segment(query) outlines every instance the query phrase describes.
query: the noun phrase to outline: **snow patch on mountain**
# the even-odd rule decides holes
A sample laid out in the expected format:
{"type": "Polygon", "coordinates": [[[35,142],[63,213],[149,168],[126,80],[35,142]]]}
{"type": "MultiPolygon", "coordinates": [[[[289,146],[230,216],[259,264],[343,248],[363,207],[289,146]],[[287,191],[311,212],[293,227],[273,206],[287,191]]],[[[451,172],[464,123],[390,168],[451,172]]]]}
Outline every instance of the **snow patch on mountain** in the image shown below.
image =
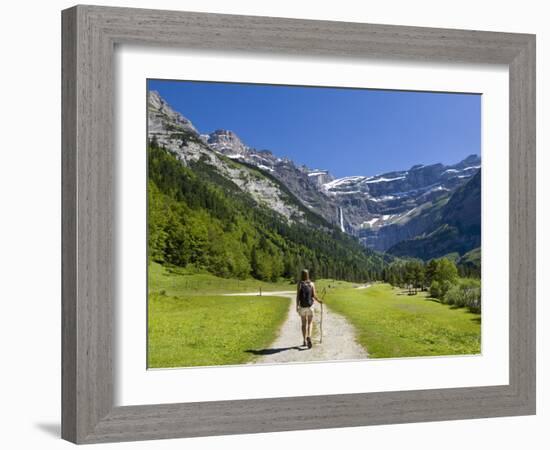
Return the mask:
{"type": "Polygon", "coordinates": [[[401,177],[390,178],[386,178],[382,177],[364,181],[369,184],[375,183],[386,182],[390,182],[405,179],[405,176],[401,176],[401,177]]]}
{"type": "MultiPolygon", "coordinates": [[[[383,251],[393,245],[400,234],[395,232],[395,227],[404,225],[413,217],[417,216],[424,206],[443,201],[478,172],[481,166],[480,158],[476,155],[471,155],[454,165],[433,164],[429,165],[417,164],[408,170],[396,171],[369,176],[360,175],[334,178],[328,170],[297,165],[290,158],[275,156],[271,151],[254,149],[243,142],[237,134],[230,130],[219,129],[207,134],[200,134],[189,120],[171,108],[156,92],[149,92],[149,137],[174,152],[186,165],[199,161],[212,165],[221,173],[254,198],[258,204],[267,206],[290,220],[305,220],[303,210],[288,201],[288,196],[274,180],[278,180],[303,206],[318,214],[341,230],[357,236],[370,247],[383,251]],[[251,166],[266,174],[260,177],[246,166],[251,166]],[[233,164],[229,159],[245,164],[233,164]]],[[[422,232],[417,228],[414,233],[422,232]]]]}

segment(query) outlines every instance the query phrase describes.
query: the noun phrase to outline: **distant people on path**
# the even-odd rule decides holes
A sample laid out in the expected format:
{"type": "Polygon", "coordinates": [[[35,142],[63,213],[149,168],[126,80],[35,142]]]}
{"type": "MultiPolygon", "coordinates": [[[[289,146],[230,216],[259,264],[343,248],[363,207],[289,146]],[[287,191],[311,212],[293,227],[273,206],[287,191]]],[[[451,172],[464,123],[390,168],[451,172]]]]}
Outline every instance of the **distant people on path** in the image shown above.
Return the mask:
{"type": "Polygon", "coordinates": [[[314,283],[310,279],[308,270],[304,269],[301,273],[301,279],[298,284],[297,288],[296,305],[296,310],[301,319],[301,326],[303,338],[303,346],[312,347],[311,334],[312,336],[312,328],[314,313],[314,302],[322,303],[317,297],[317,295],[314,283]]]}

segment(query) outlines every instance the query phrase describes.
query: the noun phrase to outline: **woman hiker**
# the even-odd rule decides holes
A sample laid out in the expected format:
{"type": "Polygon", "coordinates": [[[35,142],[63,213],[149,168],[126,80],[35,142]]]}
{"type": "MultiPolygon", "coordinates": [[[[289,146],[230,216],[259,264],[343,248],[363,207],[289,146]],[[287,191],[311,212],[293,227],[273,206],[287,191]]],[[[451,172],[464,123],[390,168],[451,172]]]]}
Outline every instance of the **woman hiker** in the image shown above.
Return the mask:
{"type": "Polygon", "coordinates": [[[303,338],[303,345],[311,349],[312,345],[311,336],[312,332],[313,316],[313,309],[314,301],[322,303],[317,297],[314,283],[310,279],[308,270],[304,269],[301,274],[301,280],[298,284],[297,288],[296,305],[296,309],[301,319],[301,326],[303,338]]]}

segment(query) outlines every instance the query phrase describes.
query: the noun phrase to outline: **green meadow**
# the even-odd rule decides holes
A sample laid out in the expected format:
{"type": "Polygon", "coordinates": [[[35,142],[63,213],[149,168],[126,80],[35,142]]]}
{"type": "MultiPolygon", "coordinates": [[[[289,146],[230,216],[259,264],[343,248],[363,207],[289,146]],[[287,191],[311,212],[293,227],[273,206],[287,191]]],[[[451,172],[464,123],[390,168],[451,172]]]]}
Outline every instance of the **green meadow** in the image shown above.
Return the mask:
{"type": "Polygon", "coordinates": [[[233,296],[195,296],[171,297],[154,294],[149,297],[148,346],[148,368],[159,368],[240,364],[250,362],[255,356],[246,350],[267,347],[276,338],[277,332],[286,317],[288,309],[288,298],[281,297],[233,296]]]}
{"type": "MultiPolygon", "coordinates": [[[[251,362],[258,357],[248,350],[269,347],[274,341],[287,316],[289,301],[286,297],[257,296],[224,296],[225,293],[248,293],[294,290],[295,284],[285,281],[270,283],[251,279],[243,280],[220,278],[207,273],[167,267],[152,263],[149,267],[148,334],[148,368],[159,368],[241,364],[251,362]]],[[[481,332],[481,316],[464,308],[447,305],[429,297],[427,291],[408,296],[407,291],[378,282],[365,289],[357,289],[358,284],[328,279],[316,281],[317,289],[329,308],[347,318],[355,330],[358,343],[366,348],[371,358],[389,358],[423,356],[480,354],[481,332]]]]}
{"type": "Polygon", "coordinates": [[[288,310],[288,298],[280,297],[236,296],[225,296],[219,294],[231,292],[258,292],[260,288],[271,291],[289,289],[289,284],[267,283],[255,280],[234,280],[221,278],[205,273],[195,273],[176,268],[167,268],[154,263],[149,266],[148,332],[148,368],[159,368],[240,364],[252,361],[257,356],[245,350],[267,347],[276,338],[278,330],[284,321],[288,310]]]}
{"type": "Polygon", "coordinates": [[[470,312],[467,308],[457,308],[430,298],[426,292],[420,292],[415,295],[409,295],[406,291],[387,284],[375,284],[366,289],[330,289],[326,296],[326,303],[333,310],[345,316],[356,330],[359,343],[368,349],[370,358],[389,358],[423,356],[458,355],[479,354],[481,345],[481,315],[470,312]]]}
{"type": "Polygon", "coordinates": [[[210,296],[215,294],[236,293],[248,293],[259,292],[260,289],[267,291],[291,290],[295,289],[295,284],[288,281],[284,281],[276,283],[262,281],[250,278],[242,280],[218,277],[207,272],[203,271],[196,271],[177,267],[165,266],[153,262],[149,264],[148,271],[148,292],[154,294],[162,294],[168,296],[210,296]]]}

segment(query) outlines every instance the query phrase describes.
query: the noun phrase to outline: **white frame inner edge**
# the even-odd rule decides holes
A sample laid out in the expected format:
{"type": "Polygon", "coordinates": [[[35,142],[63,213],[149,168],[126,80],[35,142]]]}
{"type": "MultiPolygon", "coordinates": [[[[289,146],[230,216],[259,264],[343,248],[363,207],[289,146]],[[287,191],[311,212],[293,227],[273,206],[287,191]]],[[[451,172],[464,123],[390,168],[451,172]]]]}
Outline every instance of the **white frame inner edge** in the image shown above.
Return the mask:
{"type": "Polygon", "coordinates": [[[207,52],[124,45],[115,48],[115,166],[116,202],[114,235],[116,270],[113,367],[115,406],[261,398],[499,385],[509,384],[509,289],[509,189],[509,111],[508,70],[507,66],[404,62],[323,58],[218,52],[207,52]],[[482,354],[474,356],[447,356],[269,365],[251,365],[151,370],[146,370],[146,140],[146,78],[239,82],[431,91],[482,93],[482,354]]]}

